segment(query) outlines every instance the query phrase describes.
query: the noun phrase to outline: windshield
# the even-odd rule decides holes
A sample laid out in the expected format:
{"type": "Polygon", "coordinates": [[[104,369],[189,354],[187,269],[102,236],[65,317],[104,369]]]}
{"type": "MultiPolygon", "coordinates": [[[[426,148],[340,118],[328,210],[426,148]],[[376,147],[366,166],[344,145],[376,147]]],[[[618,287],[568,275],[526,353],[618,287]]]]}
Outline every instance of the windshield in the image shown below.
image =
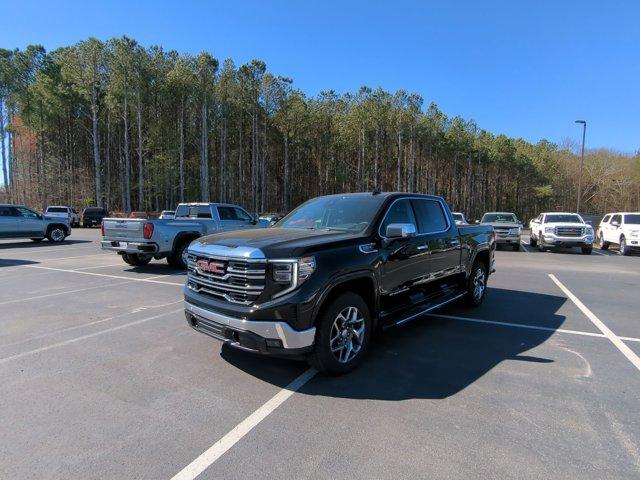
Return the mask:
{"type": "Polygon", "coordinates": [[[511,213],[486,213],[482,218],[481,223],[516,223],[517,219],[515,215],[511,213]]]}
{"type": "Polygon", "coordinates": [[[628,214],[624,215],[624,224],[629,225],[640,225],[640,214],[628,214]]]}
{"type": "Polygon", "coordinates": [[[459,221],[464,221],[464,218],[462,214],[460,213],[452,213],[454,220],[459,221]]]}
{"type": "Polygon", "coordinates": [[[373,221],[384,199],[383,197],[370,195],[352,196],[332,196],[313,199],[301,205],[277,223],[276,227],[291,228],[324,229],[354,232],[360,232],[366,229],[373,221]]]}
{"type": "Polygon", "coordinates": [[[545,223],[584,223],[581,217],[575,214],[550,214],[546,216],[545,223]]]}

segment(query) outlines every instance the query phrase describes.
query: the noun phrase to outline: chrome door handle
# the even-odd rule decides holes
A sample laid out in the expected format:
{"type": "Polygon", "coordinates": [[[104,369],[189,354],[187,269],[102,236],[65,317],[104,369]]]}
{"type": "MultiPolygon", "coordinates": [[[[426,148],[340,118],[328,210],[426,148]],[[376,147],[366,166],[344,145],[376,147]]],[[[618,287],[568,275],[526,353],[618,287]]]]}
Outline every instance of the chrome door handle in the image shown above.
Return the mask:
{"type": "Polygon", "coordinates": [[[417,249],[421,251],[428,250],[428,245],[424,244],[423,245],[419,245],[418,244],[417,249]]]}
{"type": "Polygon", "coordinates": [[[452,246],[456,246],[460,245],[460,241],[456,239],[452,240],[451,239],[451,244],[452,246]]]}

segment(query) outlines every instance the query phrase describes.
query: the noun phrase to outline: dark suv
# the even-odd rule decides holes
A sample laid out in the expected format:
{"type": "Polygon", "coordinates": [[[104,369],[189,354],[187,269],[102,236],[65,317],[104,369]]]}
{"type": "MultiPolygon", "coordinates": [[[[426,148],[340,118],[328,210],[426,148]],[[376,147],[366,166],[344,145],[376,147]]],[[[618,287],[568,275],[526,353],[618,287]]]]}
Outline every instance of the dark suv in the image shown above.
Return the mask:
{"type": "Polygon", "coordinates": [[[94,207],[89,207],[82,210],[81,221],[83,228],[95,226],[100,226],[104,218],[109,216],[109,214],[104,208],[94,207]]]}
{"type": "Polygon", "coordinates": [[[445,201],[440,197],[416,194],[373,192],[318,197],[302,204],[271,228],[233,231],[199,238],[188,248],[188,278],[184,291],[187,322],[195,329],[243,350],[267,354],[304,356],[320,371],[336,374],[351,370],[360,363],[368,348],[373,331],[399,325],[456,300],[466,299],[470,305],[479,305],[484,299],[488,277],[494,269],[495,236],[492,226],[457,226],[445,201]]]}

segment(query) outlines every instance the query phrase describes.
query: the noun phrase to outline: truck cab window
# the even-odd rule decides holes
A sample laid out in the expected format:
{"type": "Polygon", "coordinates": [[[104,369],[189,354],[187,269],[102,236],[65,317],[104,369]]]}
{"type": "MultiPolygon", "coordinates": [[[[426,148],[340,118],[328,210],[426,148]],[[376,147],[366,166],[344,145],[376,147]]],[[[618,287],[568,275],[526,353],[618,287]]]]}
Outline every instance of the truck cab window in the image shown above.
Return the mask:
{"type": "Polygon", "coordinates": [[[418,230],[420,234],[441,232],[447,229],[448,223],[441,206],[439,202],[431,200],[412,200],[413,206],[415,210],[418,221],[418,230]]]}
{"type": "Polygon", "coordinates": [[[386,235],[387,225],[400,223],[416,225],[416,219],[409,199],[396,200],[391,206],[390,206],[380,227],[380,232],[382,236],[386,235]]]}

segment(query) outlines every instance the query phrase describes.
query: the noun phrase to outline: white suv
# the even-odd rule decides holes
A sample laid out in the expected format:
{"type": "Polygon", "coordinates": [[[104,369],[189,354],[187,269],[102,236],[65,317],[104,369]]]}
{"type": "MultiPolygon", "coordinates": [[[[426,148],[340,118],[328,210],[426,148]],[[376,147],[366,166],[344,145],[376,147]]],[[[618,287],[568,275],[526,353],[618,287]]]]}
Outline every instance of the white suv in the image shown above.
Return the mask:
{"type": "Polygon", "coordinates": [[[608,249],[611,244],[615,244],[619,245],[619,252],[623,255],[629,255],[631,251],[640,249],[640,212],[618,212],[616,213],[610,213],[604,216],[598,227],[598,240],[600,249],[604,250],[608,249]]]}

